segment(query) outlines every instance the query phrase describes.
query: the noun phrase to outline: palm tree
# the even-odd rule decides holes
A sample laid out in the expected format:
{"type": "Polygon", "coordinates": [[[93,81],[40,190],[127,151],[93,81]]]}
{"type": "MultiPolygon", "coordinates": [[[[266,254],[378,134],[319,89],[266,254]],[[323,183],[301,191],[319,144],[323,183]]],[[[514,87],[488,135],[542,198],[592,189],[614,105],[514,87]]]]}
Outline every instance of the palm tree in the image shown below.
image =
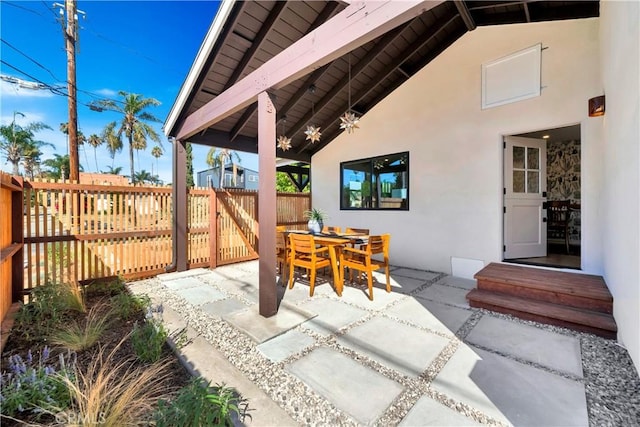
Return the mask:
{"type": "MultiPolygon", "coordinates": [[[[65,155],[54,154],[54,158],[45,160],[41,163],[45,166],[51,168],[46,172],[51,178],[62,179],[68,179],[70,172],[70,162],[69,155],[65,154],[65,155]]],[[[83,166],[79,165],[80,170],[83,171],[83,166]]]]}
{"type": "Polygon", "coordinates": [[[123,169],[123,167],[122,166],[118,166],[114,168],[113,166],[107,166],[108,170],[101,172],[104,173],[112,174],[116,175],[120,175],[123,169]]]}
{"type": "Polygon", "coordinates": [[[15,119],[17,114],[23,117],[25,115],[19,112],[14,112],[13,122],[9,125],[4,125],[0,126],[0,148],[8,162],[12,164],[13,168],[12,175],[19,175],[19,165],[21,160],[23,160],[27,151],[47,145],[53,146],[52,144],[37,140],[35,140],[35,132],[45,129],[51,129],[49,126],[41,122],[32,122],[25,126],[17,125],[15,119]]]}
{"type": "Polygon", "coordinates": [[[153,177],[149,172],[145,170],[140,170],[142,171],[137,172],[133,179],[133,183],[136,184],[144,184],[145,182],[149,182],[153,181],[153,177]]]}
{"type": "Polygon", "coordinates": [[[97,159],[97,147],[101,145],[103,142],[103,140],[99,135],[95,134],[91,134],[88,139],[88,143],[94,148],[94,156],[96,167],[96,172],[98,172],[99,171],[97,159]]]}
{"type": "Polygon", "coordinates": [[[121,136],[125,136],[129,144],[129,155],[131,174],[132,180],[135,175],[134,160],[134,150],[141,150],[146,148],[148,138],[160,144],[160,138],[156,132],[147,122],[160,122],[160,120],[153,115],[145,111],[147,107],[160,105],[159,101],[153,98],[145,98],[141,95],[120,91],[119,94],[124,100],[119,102],[107,99],[98,101],[95,104],[99,107],[112,110],[122,114],[122,119],[119,124],[115,121],[108,124],[105,128],[103,134],[105,140],[108,148],[113,157],[116,151],[120,151],[123,145],[121,136]]]}
{"type": "Polygon", "coordinates": [[[216,147],[212,147],[207,154],[206,163],[211,167],[215,168],[215,167],[219,168],[219,188],[223,188],[224,180],[224,170],[227,164],[231,163],[233,167],[233,174],[234,186],[236,179],[236,165],[241,162],[241,159],[237,152],[229,149],[217,149],[216,147]]]}
{"type": "Polygon", "coordinates": [[[33,180],[35,176],[35,171],[39,170],[40,160],[40,156],[43,154],[40,148],[37,144],[33,144],[26,147],[23,153],[23,167],[26,175],[30,177],[33,180]]]}
{"type": "MultiPolygon", "coordinates": [[[[83,150],[85,155],[85,160],[88,166],[89,161],[86,152],[85,143],[87,142],[87,138],[79,128],[77,131],[77,144],[83,146],[83,150]]],[[[61,122],[59,127],[60,131],[66,135],[67,135],[67,146],[68,144],[68,137],[69,133],[68,126],[68,122],[63,122],[62,124],[61,122]]]]}
{"type": "MultiPolygon", "coordinates": [[[[154,146],[152,150],[151,151],[151,155],[156,158],[156,174],[158,171],[158,158],[162,156],[164,154],[162,148],[159,146],[154,146]]],[[[152,175],[153,173],[153,164],[152,166],[152,175]]]]}

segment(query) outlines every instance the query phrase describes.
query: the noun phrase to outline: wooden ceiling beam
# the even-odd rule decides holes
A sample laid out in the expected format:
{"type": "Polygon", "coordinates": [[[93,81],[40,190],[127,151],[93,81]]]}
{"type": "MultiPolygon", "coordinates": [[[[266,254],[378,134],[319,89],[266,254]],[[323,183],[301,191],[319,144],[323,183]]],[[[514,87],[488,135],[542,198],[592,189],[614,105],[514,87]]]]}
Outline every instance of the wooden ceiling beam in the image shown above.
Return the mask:
{"type": "Polygon", "coordinates": [[[254,39],[238,64],[224,87],[223,92],[237,82],[249,63],[253,58],[258,50],[261,46],[269,32],[284,10],[287,5],[287,1],[281,1],[275,3],[254,39]]]}
{"type": "Polygon", "coordinates": [[[308,34],[268,61],[259,68],[199,109],[187,116],[175,135],[179,140],[184,140],[248,106],[254,102],[259,94],[268,89],[279,89],[320,67],[386,33],[396,27],[442,3],[438,0],[407,0],[382,2],[374,1],[353,3],[312,32],[308,34]]]}
{"type": "Polygon", "coordinates": [[[405,24],[394,29],[389,32],[359,61],[351,69],[351,75],[347,72],[339,82],[334,85],[332,89],[328,92],[318,101],[314,104],[314,108],[306,113],[300,120],[287,130],[288,134],[293,135],[303,128],[306,124],[312,121],[313,117],[317,114],[335,98],[350,82],[349,78],[353,79],[359,74],[381,53],[398,37],[408,24],[405,24]]]}
{"type": "MultiPolygon", "coordinates": [[[[389,63],[365,86],[358,92],[352,95],[352,103],[356,104],[362,100],[366,95],[383,81],[416,53],[420,49],[435,37],[451,22],[457,18],[457,13],[453,13],[448,21],[440,26],[430,25],[426,31],[406,48],[389,63]]],[[[343,110],[338,111],[326,121],[322,124],[324,129],[329,129],[330,126],[340,118],[348,106],[343,110]]],[[[321,143],[326,139],[323,137],[320,144],[315,143],[314,152],[323,147],[327,143],[321,143]]],[[[300,153],[311,147],[311,143],[307,143],[297,151],[300,153]]],[[[385,91],[384,97],[391,92],[385,91]]],[[[407,79],[401,79],[402,83],[407,79]]],[[[342,132],[339,129],[336,134],[342,132]]],[[[334,133],[325,135],[329,136],[334,133]]]]}
{"type": "Polygon", "coordinates": [[[459,14],[467,28],[468,31],[472,31],[477,27],[472,16],[464,1],[465,0],[454,0],[454,4],[459,14]]]}
{"type": "MultiPolygon", "coordinates": [[[[306,88],[317,81],[326,71],[330,64],[326,65],[314,71],[304,84],[285,105],[282,109],[277,111],[277,120],[279,121],[298,101],[302,95],[306,92],[306,88]]],[[[329,2],[323,9],[310,26],[305,34],[307,34],[314,30],[328,20],[340,4],[336,2],[329,2]]],[[[231,130],[230,134],[233,141],[251,119],[257,110],[257,103],[247,108],[245,112],[231,130]]],[[[278,3],[283,7],[287,4],[284,0],[278,3]]],[[[283,10],[279,10],[278,15],[279,16],[283,10]]]]}

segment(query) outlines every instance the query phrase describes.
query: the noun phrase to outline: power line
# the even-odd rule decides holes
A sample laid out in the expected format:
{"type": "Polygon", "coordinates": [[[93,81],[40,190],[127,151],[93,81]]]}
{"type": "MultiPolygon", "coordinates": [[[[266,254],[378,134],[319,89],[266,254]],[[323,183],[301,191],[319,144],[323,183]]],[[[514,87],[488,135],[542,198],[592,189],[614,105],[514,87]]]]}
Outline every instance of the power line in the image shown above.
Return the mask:
{"type": "Polygon", "coordinates": [[[34,10],[17,4],[12,2],[6,1],[4,1],[3,4],[6,4],[14,7],[20,9],[24,10],[37,15],[41,16],[43,15],[39,12],[34,10]]]}
{"type": "Polygon", "coordinates": [[[8,46],[23,56],[31,61],[39,67],[48,72],[55,80],[60,81],[61,81],[51,70],[16,47],[4,39],[0,38],[0,41],[8,46]]]}

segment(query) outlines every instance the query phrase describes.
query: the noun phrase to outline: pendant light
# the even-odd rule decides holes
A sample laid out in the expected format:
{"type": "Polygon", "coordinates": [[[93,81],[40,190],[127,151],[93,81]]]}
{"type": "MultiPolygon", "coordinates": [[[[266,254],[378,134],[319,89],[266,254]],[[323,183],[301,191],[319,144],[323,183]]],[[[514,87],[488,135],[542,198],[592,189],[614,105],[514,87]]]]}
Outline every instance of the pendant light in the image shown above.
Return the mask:
{"type": "MultiPolygon", "coordinates": [[[[311,124],[309,126],[308,124],[304,133],[307,137],[305,139],[310,141],[312,143],[319,141],[321,136],[320,127],[315,126],[311,124]]],[[[315,85],[310,85],[307,91],[313,95],[315,92],[315,85]]],[[[314,107],[314,103],[312,98],[311,103],[312,119],[315,114],[314,107]]]]}
{"type": "Polygon", "coordinates": [[[282,151],[286,151],[290,149],[291,147],[291,138],[286,137],[285,127],[286,121],[286,117],[285,115],[282,119],[282,135],[280,135],[277,139],[277,148],[281,149],[282,151]]]}
{"type": "Polygon", "coordinates": [[[354,130],[359,128],[358,124],[360,117],[355,114],[352,110],[351,99],[351,53],[349,53],[348,60],[348,109],[340,118],[340,129],[345,129],[350,135],[354,130]]]}

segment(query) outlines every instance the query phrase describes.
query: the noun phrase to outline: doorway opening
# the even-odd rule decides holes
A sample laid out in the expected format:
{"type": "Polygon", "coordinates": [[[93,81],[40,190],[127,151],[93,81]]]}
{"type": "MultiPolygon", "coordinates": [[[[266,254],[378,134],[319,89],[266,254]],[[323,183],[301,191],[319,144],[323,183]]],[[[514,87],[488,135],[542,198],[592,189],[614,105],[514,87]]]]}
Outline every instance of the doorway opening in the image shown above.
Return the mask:
{"type": "Polygon", "coordinates": [[[516,263],[559,268],[581,269],[581,147],[580,124],[569,126],[514,135],[505,138],[504,172],[505,179],[504,222],[504,261],[516,263]]]}

